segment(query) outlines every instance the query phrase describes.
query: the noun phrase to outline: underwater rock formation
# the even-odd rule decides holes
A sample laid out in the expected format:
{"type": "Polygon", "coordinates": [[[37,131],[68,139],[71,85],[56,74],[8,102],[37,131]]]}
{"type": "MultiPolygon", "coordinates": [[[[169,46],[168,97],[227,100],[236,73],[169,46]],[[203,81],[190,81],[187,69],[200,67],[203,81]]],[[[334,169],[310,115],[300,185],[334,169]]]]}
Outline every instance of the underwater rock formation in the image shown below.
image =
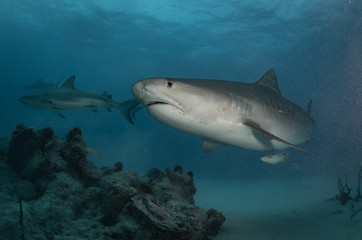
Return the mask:
{"type": "Polygon", "coordinates": [[[66,136],[65,140],[55,136],[53,131],[49,128],[36,131],[19,124],[10,139],[2,140],[0,151],[2,155],[0,159],[0,192],[2,204],[0,211],[2,217],[0,221],[0,236],[6,239],[35,239],[39,240],[52,239],[172,239],[198,240],[206,239],[217,234],[225,219],[221,213],[213,209],[207,211],[194,205],[193,197],[196,192],[192,172],[185,172],[179,165],[172,170],[168,169],[164,172],[157,169],[152,169],[144,176],[140,176],[134,171],[123,171],[123,165],[119,162],[112,167],[97,168],[93,163],[87,160],[87,152],[80,128],[73,128],[66,136]]]}

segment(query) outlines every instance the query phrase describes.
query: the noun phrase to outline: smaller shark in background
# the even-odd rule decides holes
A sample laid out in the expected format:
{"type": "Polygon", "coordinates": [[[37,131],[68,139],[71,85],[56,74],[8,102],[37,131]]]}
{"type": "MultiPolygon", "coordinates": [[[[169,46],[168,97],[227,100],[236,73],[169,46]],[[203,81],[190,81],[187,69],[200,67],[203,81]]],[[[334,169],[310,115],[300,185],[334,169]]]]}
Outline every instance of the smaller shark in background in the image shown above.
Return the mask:
{"type": "Polygon", "coordinates": [[[134,110],[139,103],[139,101],[135,99],[128,100],[123,102],[118,102],[113,100],[111,95],[105,93],[102,95],[91,93],[79,90],[74,87],[75,75],[71,75],[59,88],[36,92],[22,97],[18,100],[29,107],[45,110],[49,110],[61,117],[66,118],[59,112],[63,110],[76,110],[87,109],[96,112],[98,108],[104,108],[110,111],[113,109],[119,109],[126,120],[132,124],[134,123],[130,115],[131,115],[134,110]]]}
{"type": "Polygon", "coordinates": [[[43,78],[40,78],[37,82],[30,84],[24,86],[25,89],[34,90],[43,90],[54,89],[58,88],[59,85],[62,79],[59,79],[57,83],[48,83],[43,81],[43,78]]]}

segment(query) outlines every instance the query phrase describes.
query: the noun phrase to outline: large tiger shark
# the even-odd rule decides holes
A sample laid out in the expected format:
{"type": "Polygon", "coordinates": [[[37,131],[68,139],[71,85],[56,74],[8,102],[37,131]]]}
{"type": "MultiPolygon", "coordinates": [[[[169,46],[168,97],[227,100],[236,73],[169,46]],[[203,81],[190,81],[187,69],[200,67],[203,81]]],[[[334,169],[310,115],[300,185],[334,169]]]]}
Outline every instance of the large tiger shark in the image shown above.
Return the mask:
{"type": "Polygon", "coordinates": [[[256,83],[243,83],[219,80],[168,78],[150,78],[141,80],[133,85],[132,90],[134,95],[147,109],[150,115],[162,123],[179,130],[203,136],[203,148],[204,152],[210,152],[220,146],[229,145],[257,151],[276,151],[291,147],[308,152],[310,151],[299,146],[298,145],[311,139],[315,123],[310,115],[311,105],[311,100],[306,111],[282,96],[279,89],[274,68],[265,73],[256,83]]]}
{"type": "Polygon", "coordinates": [[[55,89],[40,91],[20,98],[19,100],[27,106],[38,109],[49,110],[64,118],[60,111],[65,110],[74,110],[87,109],[96,112],[98,108],[102,107],[110,111],[113,109],[119,109],[124,117],[128,122],[133,123],[132,119],[130,115],[139,103],[139,101],[135,99],[128,100],[123,102],[114,101],[111,95],[105,93],[102,95],[91,93],[79,90],[74,87],[75,75],[72,75],[59,87],[55,89]]]}

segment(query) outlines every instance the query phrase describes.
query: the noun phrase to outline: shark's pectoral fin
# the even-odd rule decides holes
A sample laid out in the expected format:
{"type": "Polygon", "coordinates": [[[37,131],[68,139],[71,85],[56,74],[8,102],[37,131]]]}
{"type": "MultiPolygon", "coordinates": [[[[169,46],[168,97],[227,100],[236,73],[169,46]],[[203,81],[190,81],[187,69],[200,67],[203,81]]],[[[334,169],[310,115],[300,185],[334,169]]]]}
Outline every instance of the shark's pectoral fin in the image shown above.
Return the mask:
{"type": "Polygon", "coordinates": [[[54,110],[52,110],[53,113],[62,118],[66,118],[65,117],[61,112],[54,110]]]}
{"type": "Polygon", "coordinates": [[[302,151],[311,152],[311,151],[300,147],[295,145],[280,138],[271,133],[259,126],[260,125],[252,121],[247,121],[243,124],[257,131],[258,132],[263,134],[268,137],[272,139],[290,146],[294,148],[302,151]]]}
{"type": "Polygon", "coordinates": [[[213,151],[217,148],[225,144],[219,142],[212,139],[211,139],[204,137],[202,147],[204,152],[209,153],[213,151]]]}

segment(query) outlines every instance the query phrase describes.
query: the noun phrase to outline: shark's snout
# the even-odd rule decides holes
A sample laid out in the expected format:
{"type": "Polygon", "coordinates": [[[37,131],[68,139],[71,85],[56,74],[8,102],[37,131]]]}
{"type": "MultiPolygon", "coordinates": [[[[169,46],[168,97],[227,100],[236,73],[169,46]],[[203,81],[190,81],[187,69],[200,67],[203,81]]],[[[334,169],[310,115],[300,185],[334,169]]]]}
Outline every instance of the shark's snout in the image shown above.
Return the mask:
{"type": "Polygon", "coordinates": [[[141,81],[140,81],[136,83],[132,86],[132,92],[135,97],[141,102],[144,104],[145,104],[143,100],[144,100],[145,94],[145,84],[141,81]]]}
{"type": "Polygon", "coordinates": [[[144,88],[144,84],[143,83],[139,81],[140,82],[135,83],[132,87],[132,91],[133,95],[137,98],[140,98],[142,94],[143,90],[142,89],[144,88]]]}

